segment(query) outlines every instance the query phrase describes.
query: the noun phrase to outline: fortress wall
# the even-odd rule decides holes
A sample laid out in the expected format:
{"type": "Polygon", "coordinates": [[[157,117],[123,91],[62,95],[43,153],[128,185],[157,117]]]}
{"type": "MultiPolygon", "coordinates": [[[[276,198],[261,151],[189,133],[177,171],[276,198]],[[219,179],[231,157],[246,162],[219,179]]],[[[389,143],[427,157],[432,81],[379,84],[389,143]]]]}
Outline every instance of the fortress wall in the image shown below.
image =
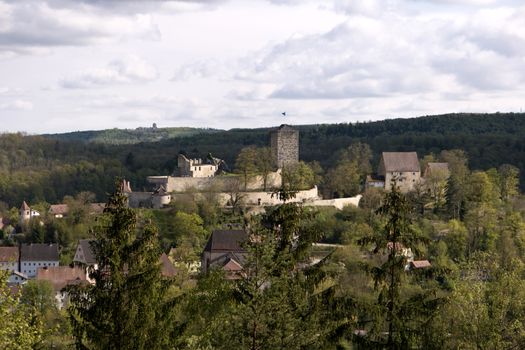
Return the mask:
{"type": "MultiPolygon", "coordinates": [[[[258,205],[265,206],[276,205],[282,203],[276,196],[272,196],[272,192],[257,191],[259,192],[240,192],[239,194],[242,198],[241,203],[244,205],[258,205]]],[[[301,202],[314,201],[319,199],[318,194],[318,190],[316,186],[313,188],[308,190],[302,191],[297,192],[296,197],[290,200],[290,202],[301,202]]],[[[226,193],[218,193],[217,196],[220,206],[226,206],[230,199],[230,195],[226,193]]],[[[182,194],[173,194],[172,196],[174,201],[176,202],[178,198],[182,198],[185,195],[181,193],[182,194]]],[[[200,195],[202,200],[202,194],[196,194],[197,199],[200,195]]]]}
{"type": "Polygon", "coordinates": [[[351,205],[358,207],[360,201],[362,197],[362,195],[358,195],[354,197],[341,198],[324,200],[314,200],[316,201],[306,203],[306,205],[317,206],[332,206],[337,208],[338,209],[342,210],[344,206],[351,205]]]}
{"type": "MultiPolygon", "coordinates": [[[[230,176],[219,176],[208,178],[179,177],[163,176],[150,176],[146,179],[148,183],[156,185],[163,185],[167,192],[184,192],[190,189],[194,189],[197,191],[206,191],[212,188],[216,191],[223,191],[230,187],[235,185],[236,182],[240,183],[240,187],[244,188],[243,184],[244,180],[242,175],[234,175],[230,176]]],[[[262,176],[258,175],[257,176],[253,176],[248,179],[247,189],[251,191],[261,189],[263,188],[264,181],[262,176]]],[[[279,171],[268,174],[267,183],[268,188],[279,188],[281,185],[281,173],[279,171]]]]}

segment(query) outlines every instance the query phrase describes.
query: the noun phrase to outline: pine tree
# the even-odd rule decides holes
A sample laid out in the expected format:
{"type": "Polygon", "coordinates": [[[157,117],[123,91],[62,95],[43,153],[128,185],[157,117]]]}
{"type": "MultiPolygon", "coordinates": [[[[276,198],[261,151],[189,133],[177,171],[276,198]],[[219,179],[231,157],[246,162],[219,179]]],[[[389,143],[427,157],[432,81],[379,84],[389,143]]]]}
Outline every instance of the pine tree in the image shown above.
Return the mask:
{"type": "MultiPolygon", "coordinates": [[[[335,314],[334,285],[322,286],[329,275],[323,266],[327,259],[321,263],[313,266],[307,264],[311,246],[319,237],[319,233],[313,230],[306,224],[312,214],[295,203],[287,202],[271,209],[250,227],[251,238],[247,244],[248,256],[244,269],[244,277],[237,282],[234,290],[235,306],[232,312],[232,330],[237,336],[228,347],[254,350],[265,349],[326,349],[329,345],[338,342],[337,330],[346,327],[347,320],[337,319],[335,314]]],[[[281,192],[278,197],[286,200],[290,199],[290,194],[281,192]]]]}
{"type": "Polygon", "coordinates": [[[71,289],[71,304],[69,312],[77,349],[164,349],[168,342],[172,301],[167,300],[166,293],[171,283],[161,277],[159,262],[160,251],[156,229],[150,224],[144,225],[141,234],[137,234],[137,219],[134,211],[126,206],[126,199],[117,181],[115,193],[108,200],[101,223],[94,229],[95,241],[91,244],[99,267],[89,273],[96,284],[80,286],[71,289]]]}
{"type": "Polygon", "coordinates": [[[385,194],[383,205],[378,209],[378,213],[386,219],[383,232],[366,236],[359,241],[363,245],[372,245],[374,253],[386,256],[379,265],[368,268],[374,280],[375,286],[379,293],[377,303],[373,309],[372,313],[374,317],[371,328],[366,336],[358,339],[358,343],[364,343],[366,348],[408,349],[421,344],[425,324],[429,321],[441,300],[435,297],[435,290],[422,290],[414,286],[410,288],[403,288],[408,285],[405,268],[407,261],[402,251],[409,248],[414,250],[424,239],[411,229],[410,207],[405,195],[400,192],[398,187],[394,184],[390,192],[385,194]]]}

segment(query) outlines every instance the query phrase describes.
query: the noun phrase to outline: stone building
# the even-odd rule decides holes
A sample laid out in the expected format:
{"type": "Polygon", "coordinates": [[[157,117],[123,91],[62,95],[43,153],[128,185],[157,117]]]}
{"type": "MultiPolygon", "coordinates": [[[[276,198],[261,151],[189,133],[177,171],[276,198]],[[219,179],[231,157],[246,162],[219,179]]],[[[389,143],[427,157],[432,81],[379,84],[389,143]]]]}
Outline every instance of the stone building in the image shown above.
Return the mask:
{"type": "Polygon", "coordinates": [[[204,177],[206,178],[215,176],[219,166],[215,164],[205,163],[200,159],[189,159],[182,154],[178,154],[178,175],[182,177],[204,177]]]}
{"type": "Polygon", "coordinates": [[[278,168],[282,168],[286,166],[293,165],[299,161],[299,131],[287,125],[284,124],[271,132],[271,146],[272,156],[275,162],[275,166],[278,168]]]}
{"type": "Polygon", "coordinates": [[[383,152],[381,158],[379,166],[378,173],[384,180],[384,187],[388,192],[392,186],[392,181],[395,180],[398,187],[399,187],[400,191],[405,193],[414,190],[415,186],[420,182],[421,175],[419,161],[416,152],[383,152]]]}

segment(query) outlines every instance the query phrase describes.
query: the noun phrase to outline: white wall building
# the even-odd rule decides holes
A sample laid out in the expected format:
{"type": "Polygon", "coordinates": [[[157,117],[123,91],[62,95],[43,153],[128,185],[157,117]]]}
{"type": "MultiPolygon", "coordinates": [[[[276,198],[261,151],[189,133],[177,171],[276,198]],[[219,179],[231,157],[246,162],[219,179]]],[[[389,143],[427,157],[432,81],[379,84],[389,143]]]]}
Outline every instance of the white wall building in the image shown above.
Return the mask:
{"type": "Polygon", "coordinates": [[[38,268],[59,266],[59,252],[57,244],[39,244],[33,243],[31,244],[22,244],[20,248],[20,269],[19,271],[30,278],[36,277],[37,271],[38,268]]]}

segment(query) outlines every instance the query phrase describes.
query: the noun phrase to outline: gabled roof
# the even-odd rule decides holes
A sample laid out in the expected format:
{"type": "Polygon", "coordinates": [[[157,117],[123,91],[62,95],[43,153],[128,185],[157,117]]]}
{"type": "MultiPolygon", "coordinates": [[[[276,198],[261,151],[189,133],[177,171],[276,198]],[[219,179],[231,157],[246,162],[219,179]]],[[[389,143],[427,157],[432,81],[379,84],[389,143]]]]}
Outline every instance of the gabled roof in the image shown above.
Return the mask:
{"type": "Polygon", "coordinates": [[[19,248],[17,247],[0,247],[0,262],[18,262],[19,256],[19,248]]]}
{"type": "Polygon", "coordinates": [[[59,261],[59,252],[57,244],[48,244],[33,243],[29,244],[21,244],[21,261],[59,261]]]}
{"type": "Polygon", "coordinates": [[[382,158],[386,173],[387,172],[420,172],[420,167],[418,158],[416,152],[382,152],[382,158]]]}
{"type": "Polygon", "coordinates": [[[242,247],[242,243],[247,240],[247,233],[243,230],[214,230],[212,234],[205,247],[204,251],[209,252],[226,252],[230,251],[235,252],[245,252],[246,250],[242,247]]]}
{"type": "Polygon", "coordinates": [[[59,291],[68,285],[75,284],[83,283],[83,282],[87,283],[86,272],[82,268],[78,267],[60,266],[54,267],[48,267],[38,268],[36,278],[38,280],[45,280],[50,281],[53,286],[55,291],[59,291]]]}
{"type": "Polygon", "coordinates": [[[69,209],[67,204],[54,204],[52,205],[51,205],[49,210],[49,214],[54,215],[65,215],[68,213],[69,209]]]}
{"type": "Polygon", "coordinates": [[[92,265],[96,263],[95,254],[94,256],[93,250],[91,246],[91,242],[93,242],[93,240],[87,239],[80,239],[77,247],[77,251],[78,249],[79,245],[82,250],[84,258],[85,263],[88,265],[92,265]]]}
{"type": "Polygon", "coordinates": [[[20,277],[20,278],[25,280],[29,279],[27,275],[17,271],[11,271],[11,275],[14,275],[20,277]]]}
{"type": "Polygon", "coordinates": [[[21,210],[30,210],[30,207],[28,205],[24,200],[23,203],[21,207],[21,210]]]}
{"type": "Polygon", "coordinates": [[[225,262],[223,266],[222,267],[224,271],[229,272],[238,272],[243,270],[243,268],[241,264],[233,258],[229,257],[225,262]]]}
{"type": "Polygon", "coordinates": [[[165,189],[163,185],[161,185],[154,191],[153,196],[163,196],[168,195],[168,194],[165,189]]]}

